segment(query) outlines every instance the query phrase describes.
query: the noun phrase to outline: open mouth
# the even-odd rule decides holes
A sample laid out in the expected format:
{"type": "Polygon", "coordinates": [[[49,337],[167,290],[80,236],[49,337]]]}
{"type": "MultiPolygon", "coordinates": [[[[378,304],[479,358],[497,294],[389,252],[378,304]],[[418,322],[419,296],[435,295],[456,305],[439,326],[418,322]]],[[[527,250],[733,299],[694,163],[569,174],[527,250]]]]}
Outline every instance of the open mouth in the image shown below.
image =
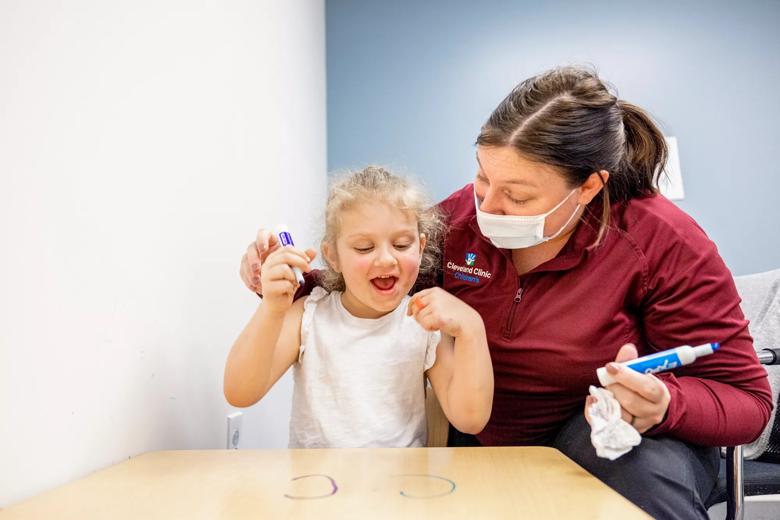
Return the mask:
{"type": "Polygon", "coordinates": [[[371,283],[375,286],[374,287],[381,291],[389,291],[393,289],[398,279],[397,277],[388,275],[384,275],[386,276],[381,276],[371,279],[371,283]]]}

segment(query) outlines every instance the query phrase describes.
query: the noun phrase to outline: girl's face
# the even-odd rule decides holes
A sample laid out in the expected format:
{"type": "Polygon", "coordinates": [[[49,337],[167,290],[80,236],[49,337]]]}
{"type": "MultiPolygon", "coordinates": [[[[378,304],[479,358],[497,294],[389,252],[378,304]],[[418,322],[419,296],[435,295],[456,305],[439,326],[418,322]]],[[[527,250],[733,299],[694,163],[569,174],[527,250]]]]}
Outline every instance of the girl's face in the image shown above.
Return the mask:
{"type": "Polygon", "coordinates": [[[425,236],[419,233],[417,219],[411,212],[402,210],[380,201],[371,201],[358,204],[340,213],[340,228],[334,251],[331,245],[323,244],[323,251],[329,263],[344,277],[346,288],[342,298],[343,305],[354,316],[364,318],[376,318],[393,311],[412,287],[418,275],[422,251],[425,245],[425,236]]]}

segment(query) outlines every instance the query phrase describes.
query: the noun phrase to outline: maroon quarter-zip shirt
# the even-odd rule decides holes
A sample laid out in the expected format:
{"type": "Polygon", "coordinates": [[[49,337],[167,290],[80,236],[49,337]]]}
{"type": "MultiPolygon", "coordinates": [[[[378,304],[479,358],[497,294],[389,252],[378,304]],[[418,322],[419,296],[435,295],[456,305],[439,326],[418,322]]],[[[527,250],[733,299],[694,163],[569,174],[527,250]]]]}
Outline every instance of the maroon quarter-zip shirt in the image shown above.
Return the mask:
{"type": "Polygon", "coordinates": [[[591,248],[599,225],[591,216],[584,217],[557,256],[519,277],[509,251],[496,248],[480,231],[476,219],[472,184],[465,186],[440,204],[449,228],[445,238],[439,284],[477,310],[485,322],[495,376],[495,394],[492,415],[479,440],[486,445],[542,444],[551,442],[563,422],[574,413],[581,413],[589,384],[598,385],[595,369],[613,360],[623,343],[634,343],[642,355],[677,346],[718,342],[722,345],[715,354],[698,359],[694,364],[657,375],[668,387],[672,398],[665,420],[646,434],[666,434],[697,444],[718,446],[742,444],[754,440],[766,425],[773,404],[765,371],[757,360],[732,277],[713,244],[694,220],[660,195],[613,204],[609,230],[599,246],[591,248]]]}

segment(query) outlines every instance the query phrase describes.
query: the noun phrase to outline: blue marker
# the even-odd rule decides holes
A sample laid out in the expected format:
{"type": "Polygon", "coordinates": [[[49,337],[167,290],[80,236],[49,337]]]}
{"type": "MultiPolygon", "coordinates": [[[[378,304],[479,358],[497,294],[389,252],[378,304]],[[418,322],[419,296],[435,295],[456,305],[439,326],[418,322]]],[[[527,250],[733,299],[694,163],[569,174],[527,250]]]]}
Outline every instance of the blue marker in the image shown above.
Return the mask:
{"type": "MultiPolygon", "coordinates": [[[[280,243],[282,247],[287,246],[294,247],[294,243],[291,235],[289,231],[286,226],[281,224],[277,226],[276,230],[280,243]]],[[[294,273],[299,284],[302,285],[304,284],[304,279],[303,275],[301,271],[298,267],[291,267],[294,273]]]]}
{"type": "MultiPolygon", "coordinates": [[[[704,356],[714,353],[719,347],[719,343],[709,343],[704,345],[694,346],[681,346],[621,363],[620,364],[641,373],[648,374],[669,370],[692,363],[698,358],[704,356]]],[[[605,367],[597,368],[597,376],[602,386],[605,387],[616,382],[608,372],[605,367]]]]}

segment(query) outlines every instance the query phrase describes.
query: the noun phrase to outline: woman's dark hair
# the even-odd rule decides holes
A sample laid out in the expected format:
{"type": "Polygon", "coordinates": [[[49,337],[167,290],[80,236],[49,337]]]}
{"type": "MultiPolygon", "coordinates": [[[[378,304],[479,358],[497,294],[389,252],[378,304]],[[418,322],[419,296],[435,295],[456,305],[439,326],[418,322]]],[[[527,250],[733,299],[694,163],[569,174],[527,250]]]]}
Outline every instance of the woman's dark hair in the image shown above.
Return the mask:
{"type": "Polygon", "coordinates": [[[572,188],[579,186],[593,173],[605,170],[611,173],[606,187],[601,193],[602,208],[598,236],[593,246],[601,242],[609,223],[610,201],[619,202],[656,193],[658,177],[666,164],[667,148],[663,135],[646,112],[634,105],[618,99],[599,78],[595,71],[579,67],[561,67],[544,72],[521,83],[498,105],[482,128],[475,144],[487,146],[510,146],[526,158],[556,167],[561,171],[572,188]]]}

